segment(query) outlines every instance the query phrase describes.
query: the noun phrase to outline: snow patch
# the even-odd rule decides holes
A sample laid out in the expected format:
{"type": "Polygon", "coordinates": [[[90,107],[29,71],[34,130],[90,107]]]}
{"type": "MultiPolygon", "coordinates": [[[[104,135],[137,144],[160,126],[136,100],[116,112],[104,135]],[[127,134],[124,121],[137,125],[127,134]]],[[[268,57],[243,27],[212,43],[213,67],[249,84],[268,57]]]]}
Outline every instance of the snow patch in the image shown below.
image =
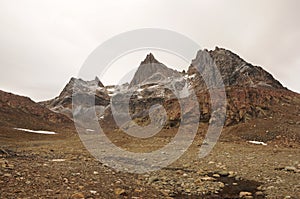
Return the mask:
{"type": "Polygon", "coordinates": [[[192,79],[190,78],[195,78],[196,74],[193,74],[187,77],[189,78],[192,79]]]}
{"type": "Polygon", "coordinates": [[[64,162],[66,160],[64,159],[53,159],[50,161],[55,162],[64,162]]]}
{"type": "Polygon", "coordinates": [[[116,91],[115,90],[115,88],[107,88],[107,91],[112,92],[116,91]]]}
{"type": "Polygon", "coordinates": [[[257,141],[247,141],[250,143],[255,144],[262,145],[266,146],[267,144],[263,142],[257,141]]]}
{"type": "Polygon", "coordinates": [[[147,88],[150,89],[157,88],[158,86],[159,85],[154,85],[147,88]]]}
{"type": "Polygon", "coordinates": [[[51,135],[49,134],[54,135],[52,134],[57,134],[57,133],[49,131],[38,130],[34,130],[19,128],[14,128],[14,129],[22,131],[34,133],[44,134],[48,134],[51,135]]]}
{"type": "Polygon", "coordinates": [[[236,68],[234,72],[234,73],[237,72],[243,73],[244,72],[249,69],[249,66],[245,64],[241,65],[241,66],[236,68]]]}
{"type": "Polygon", "coordinates": [[[116,93],[109,93],[108,95],[111,97],[116,95],[116,93]]]}

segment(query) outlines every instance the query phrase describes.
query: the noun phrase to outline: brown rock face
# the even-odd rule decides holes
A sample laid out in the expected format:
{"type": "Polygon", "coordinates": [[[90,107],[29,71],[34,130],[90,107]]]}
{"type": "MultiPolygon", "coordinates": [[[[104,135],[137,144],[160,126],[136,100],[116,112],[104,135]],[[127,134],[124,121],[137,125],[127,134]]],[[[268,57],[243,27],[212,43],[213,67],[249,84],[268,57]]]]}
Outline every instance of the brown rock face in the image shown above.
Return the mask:
{"type": "MultiPolygon", "coordinates": [[[[225,125],[228,126],[234,125],[242,122],[246,122],[256,118],[269,118],[273,116],[275,112],[274,106],[281,106],[281,103],[286,102],[290,103],[293,101],[288,98],[296,98],[300,96],[286,89],[280,89],[264,88],[256,89],[258,88],[232,87],[226,87],[226,98],[227,102],[226,109],[226,120],[225,125]]],[[[202,121],[208,121],[211,116],[210,108],[211,106],[209,94],[206,90],[198,93],[198,99],[200,104],[202,116],[202,121]]]]}
{"type": "Polygon", "coordinates": [[[223,83],[227,87],[235,86],[242,87],[269,87],[279,89],[284,89],[281,83],[275,79],[272,75],[261,68],[262,67],[254,66],[247,62],[242,59],[237,55],[228,50],[216,47],[214,51],[201,50],[198,52],[196,58],[193,60],[191,65],[188,70],[188,75],[195,75],[195,78],[193,80],[194,87],[197,87],[197,89],[201,89],[206,87],[203,78],[199,75],[199,71],[206,77],[210,80],[214,78],[216,73],[211,66],[215,64],[217,68],[221,75],[223,83]],[[198,71],[197,71],[195,67],[198,67],[198,71]]]}
{"type": "Polygon", "coordinates": [[[280,82],[275,79],[272,75],[261,68],[248,63],[235,54],[228,50],[216,47],[214,51],[201,50],[198,52],[196,57],[192,62],[188,70],[188,74],[193,77],[191,80],[192,87],[196,91],[200,105],[203,121],[208,121],[211,116],[210,110],[211,105],[208,88],[217,88],[224,85],[226,92],[227,102],[226,125],[231,125],[247,121],[254,118],[259,118],[271,116],[272,110],[272,105],[283,100],[284,95],[295,95],[282,86],[280,82]],[[219,79],[217,74],[217,73],[219,73],[219,79]]]}
{"type": "Polygon", "coordinates": [[[16,95],[2,91],[0,91],[0,123],[2,127],[8,126],[9,127],[14,127],[36,129],[51,129],[51,125],[60,126],[66,125],[67,126],[72,124],[72,121],[65,116],[59,113],[55,113],[26,97],[16,95]]]}

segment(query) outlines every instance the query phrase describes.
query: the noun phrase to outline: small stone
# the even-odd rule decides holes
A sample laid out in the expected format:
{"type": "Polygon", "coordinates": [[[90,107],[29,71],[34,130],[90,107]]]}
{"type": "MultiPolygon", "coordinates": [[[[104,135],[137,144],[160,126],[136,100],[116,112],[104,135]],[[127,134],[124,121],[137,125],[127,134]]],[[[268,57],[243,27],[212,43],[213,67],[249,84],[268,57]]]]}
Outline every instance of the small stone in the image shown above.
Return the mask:
{"type": "Polygon", "coordinates": [[[274,189],[276,187],[272,186],[268,186],[267,189],[268,190],[274,189]]]}
{"type": "Polygon", "coordinates": [[[184,177],[188,177],[188,174],[184,173],[183,176],[184,177]]]}
{"type": "Polygon", "coordinates": [[[216,179],[212,177],[206,176],[204,177],[202,177],[201,180],[204,181],[215,181],[216,179]]]}
{"type": "Polygon", "coordinates": [[[71,197],[71,199],[84,199],[84,195],[81,193],[74,193],[71,197]]]}
{"type": "Polygon", "coordinates": [[[149,178],[148,183],[150,184],[159,180],[157,176],[153,176],[149,178]]]}
{"type": "Polygon", "coordinates": [[[234,177],[235,176],[235,172],[233,171],[229,171],[228,174],[229,174],[228,177],[234,177]]]}
{"type": "Polygon", "coordinates": [[[176,170],[176,174],[182,175],[181,174],[184,172],[181,170],[176,170]]]}
{"type": "Polygon", "coordinates": [[[263,196],[264,195],[262,191],[258,191],[254,194],[257,196],[263,196]]]}
{"type": "Polygon", "coordinates": [[[225,171],[221,171],[217,173],[219,174],[219,175],[224,177],[229,175],[229,172],[225,171]]]}
{"type": "Polygon", "coordinates": [[[213,174],[213,177],[218,178],[221,176],[218,174],[213,174]]]}
{"type": "Polygon", "coordinates": [[[239,194],[240,199],[241,198],[245,198],[247,196],[252,196],[252,193],[251,192],[241,191],[239,194]]]}
{"type": "Polygon", "coordinates": [[[79,186],[77,187],[81,190],[84,189],[84,186],[79,186]]]}
{"type": "Polygon", "coordinates": [[[124,196],[127,195],[127,194],[125,190],[120,188],[116,188],[115,191],[114,191],[116,195],[120,195],[124,196]]]}
{"type": "Polygon", "coordinates": [[[11,177],[12,175],[8,173],[6,173],[2,176],[7,177],[11,177]]]}
{"type": "Polygon", "coordinates": [[[165,189],[160,191],[162,192],[161,193],[166,197],[169,195],[170,191],[171,190],[165,189]]]}
{"type": "Polygon", "coordinates": [[[233,186],[237,186],[239,184],[237,183],[232,183],[233,186]]]}
{"type": "Polygon", "coordinates": [[[96,194],[97,192],[98,191],[90,190],[91,195],[92,194],[96,194]]]}
{"type": "Polygon", "coordinates": [[[186,163],[188,164],[184,164],[183,167],[184,168],[189,168],[190,166],[190,164],[186,163]]]}
{"type": "Polygon", "coordinates": [[[139,193],[143,192],[143,190],[138,188],[136,188],[135,187],[134,192],[139,193]]]}
{"type": "Polygon", "coordinates": [[[204,175],[205,172],[201,169],[197,171],[197,174],[202,175],[204,175]]]}
{"type": "Polygon", "coordinates": [[[225,186],[225,184],[223,182],[219,182],[219,186],[220,188],[224,188],[225,186]]]}
{"type": "Polygon", "coordinates": [[[229,171],[229,173],[228,171],[229,175],[234,175],[236,173],[233,171],[229,171]]]}
{"type": "Polygon", "coordinates": [[[2,164],[2,167],[6,169],[12,169],[10,170],[14,169],[14,165],[13,164],[9,164],[6,162],[2,164]]]}
{"type": "Polygon", "coordinates": [[[242,177],[238,176],[235,176],[235,180],[237,181],[242,180],[242,177]]]}
{"type": "Polygon", "coordinates": [[[286,171],[295,172],[297,171],[296,167],[291,166],[287,166],[284,168],[286,171]]]}
{"type": "Polygon", "coordinates": [[[94,175],[98,175],[100,173],[96,171],[93,172],[94,175]]]}

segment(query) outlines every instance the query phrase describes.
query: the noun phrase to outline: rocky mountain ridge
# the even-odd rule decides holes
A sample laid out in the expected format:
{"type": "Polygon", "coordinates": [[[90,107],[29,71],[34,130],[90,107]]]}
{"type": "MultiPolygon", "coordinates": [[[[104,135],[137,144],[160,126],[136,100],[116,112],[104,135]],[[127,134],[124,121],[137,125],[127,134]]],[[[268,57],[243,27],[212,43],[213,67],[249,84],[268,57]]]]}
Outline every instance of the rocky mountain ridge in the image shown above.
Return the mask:
{"type": "Polygon", "coordinates": [[[41,130],[46,129],[52,129],[54,125],[55,127],[72,125],[72,122],[69,118],[62,114],[53,112],[41,105],[33,101],[29,98],[2,91],[0,91],[0,123],[1,127],[20,128],[25,128],[41,130]]]}
{"type": "MultiPolygon", "coordinates": [[[[128,104],[126,100],[129,100],[129,110],[132,121],[124,120],[126,122],[121,126],[128,128],[136,124],[142,126],[146,126],[152,121],[157,119],[149,117],[150,109],[159,105],[163,106],[167,114],[167,118],[163,128],[175,128],[179,126],[183,116],[181,110],[178,98],[184,98],[188,97],[194,92],[198,100],[200,113],[199,122],[207,123],[216,121],[218,119],[212,117],[210,95],[208,88],[212,86],[216,89],[223,85],[226,93],[226,117],[225,126],[230,126],[251,121],[257,118],[272,118],[275,111],[274,107],[280,107],[284,103],[292,103],[292,100],[299,98],[299,95],[287,89],[269,73],[264,70],[245,61],[237,55],[228,50],[216,47],[215,50],[200,50],[186,72],[179,72],[169,68],[154,58],[153,54],[148,54],[145,59],[141,63],[129,85],[128,84],[105,87],[99,80],[87,81],[72,78],[74,79],[69,82],[76,81],[80,82],[79,86],[76,93],[81,93],[88,96],[94,93],[88,93],[92,90],[96,91],[95,99],[97,116],[100,121],[109,121],[108,124],[117,127],[113,122],[111,102],[113,102],[117,111],[113,112],[121,118],[128,108],[128,104]],[[217,78],[217,69],[221,78],[217,78]],[[199,67],[197,71],[196,66],[199,67]]],[[[75,85],[69,83],[58,97],[43,104],[52,110],[63,113],[71,117],[72,92],[70,88],[75,85]],[[64,112],[68,108],[68,115],[64,112]]],[[[156,111],[156,118],[162,118],[163,111],[159,109],[155,109],[150,111],[156,111]]],[[[195,106],[192,102],[187,104],[187,109],[192,111],[195,106]]],[[[85,113],[91,111],[86,108],[86,110],[80,110],[85,113]]],[[[163,123],[163,121],[155,121],[159,123],[163,123]]],[[[190,112],[186,113],[190,116],[190,112]]]]}
{"type": "Polygon", "coordinates": [[[73,78],[70,79],[70,80],[59,95],[59,96],[51,100],[40,102],[41,105],[45,106],[51,110],[55,112],[58,112],[66,115],[70,118],[72,118],[73,117],[72,112],[72,97],[76,95],[76,96],[80,96],[82,98],[90,99],[95,101],[95,105],[99,107],[104,107],[108,105],[110,99],[109,94],[107,90],[98,78],[99,77],[95,77],[95,79],[90,81],[85,81],[81,79],[73,78]]]}

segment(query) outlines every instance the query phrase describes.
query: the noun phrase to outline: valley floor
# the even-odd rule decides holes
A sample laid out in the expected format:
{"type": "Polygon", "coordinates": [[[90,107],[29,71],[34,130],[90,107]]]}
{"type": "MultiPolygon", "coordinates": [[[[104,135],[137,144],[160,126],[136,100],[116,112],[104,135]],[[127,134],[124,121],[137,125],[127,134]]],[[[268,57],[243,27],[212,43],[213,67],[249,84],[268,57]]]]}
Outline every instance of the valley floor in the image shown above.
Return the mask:
{"type": "MultiPolygon", "coordinates": [[[[187,152],[179,159],[167,167],[161,170],[144,174],[134,174],[118,172],[104,165],[90,155],[83,146],[78,136],[71,133],[67,136],[55,135],[39,135],[23,132],[12,132],[2,129],[0,133],[0,198],[127,198],[232,198],[300,198],[300,150],[299,146],[285,147],[270,144],[266,146],[253,144],[242,141],[236,142],[218,142],[214,149],[207,157],[200,159],[197,156],[201,141],[198,137],[187,152]]],[[[140,144],[127,142],[116,134],[110,134],[115,143],[119,143],[123,148],[132,148],[136,151],[155,148],[160,144],[159,140],[165,140],[169,135],[161,135],[150,142],[140,144]]]]}

